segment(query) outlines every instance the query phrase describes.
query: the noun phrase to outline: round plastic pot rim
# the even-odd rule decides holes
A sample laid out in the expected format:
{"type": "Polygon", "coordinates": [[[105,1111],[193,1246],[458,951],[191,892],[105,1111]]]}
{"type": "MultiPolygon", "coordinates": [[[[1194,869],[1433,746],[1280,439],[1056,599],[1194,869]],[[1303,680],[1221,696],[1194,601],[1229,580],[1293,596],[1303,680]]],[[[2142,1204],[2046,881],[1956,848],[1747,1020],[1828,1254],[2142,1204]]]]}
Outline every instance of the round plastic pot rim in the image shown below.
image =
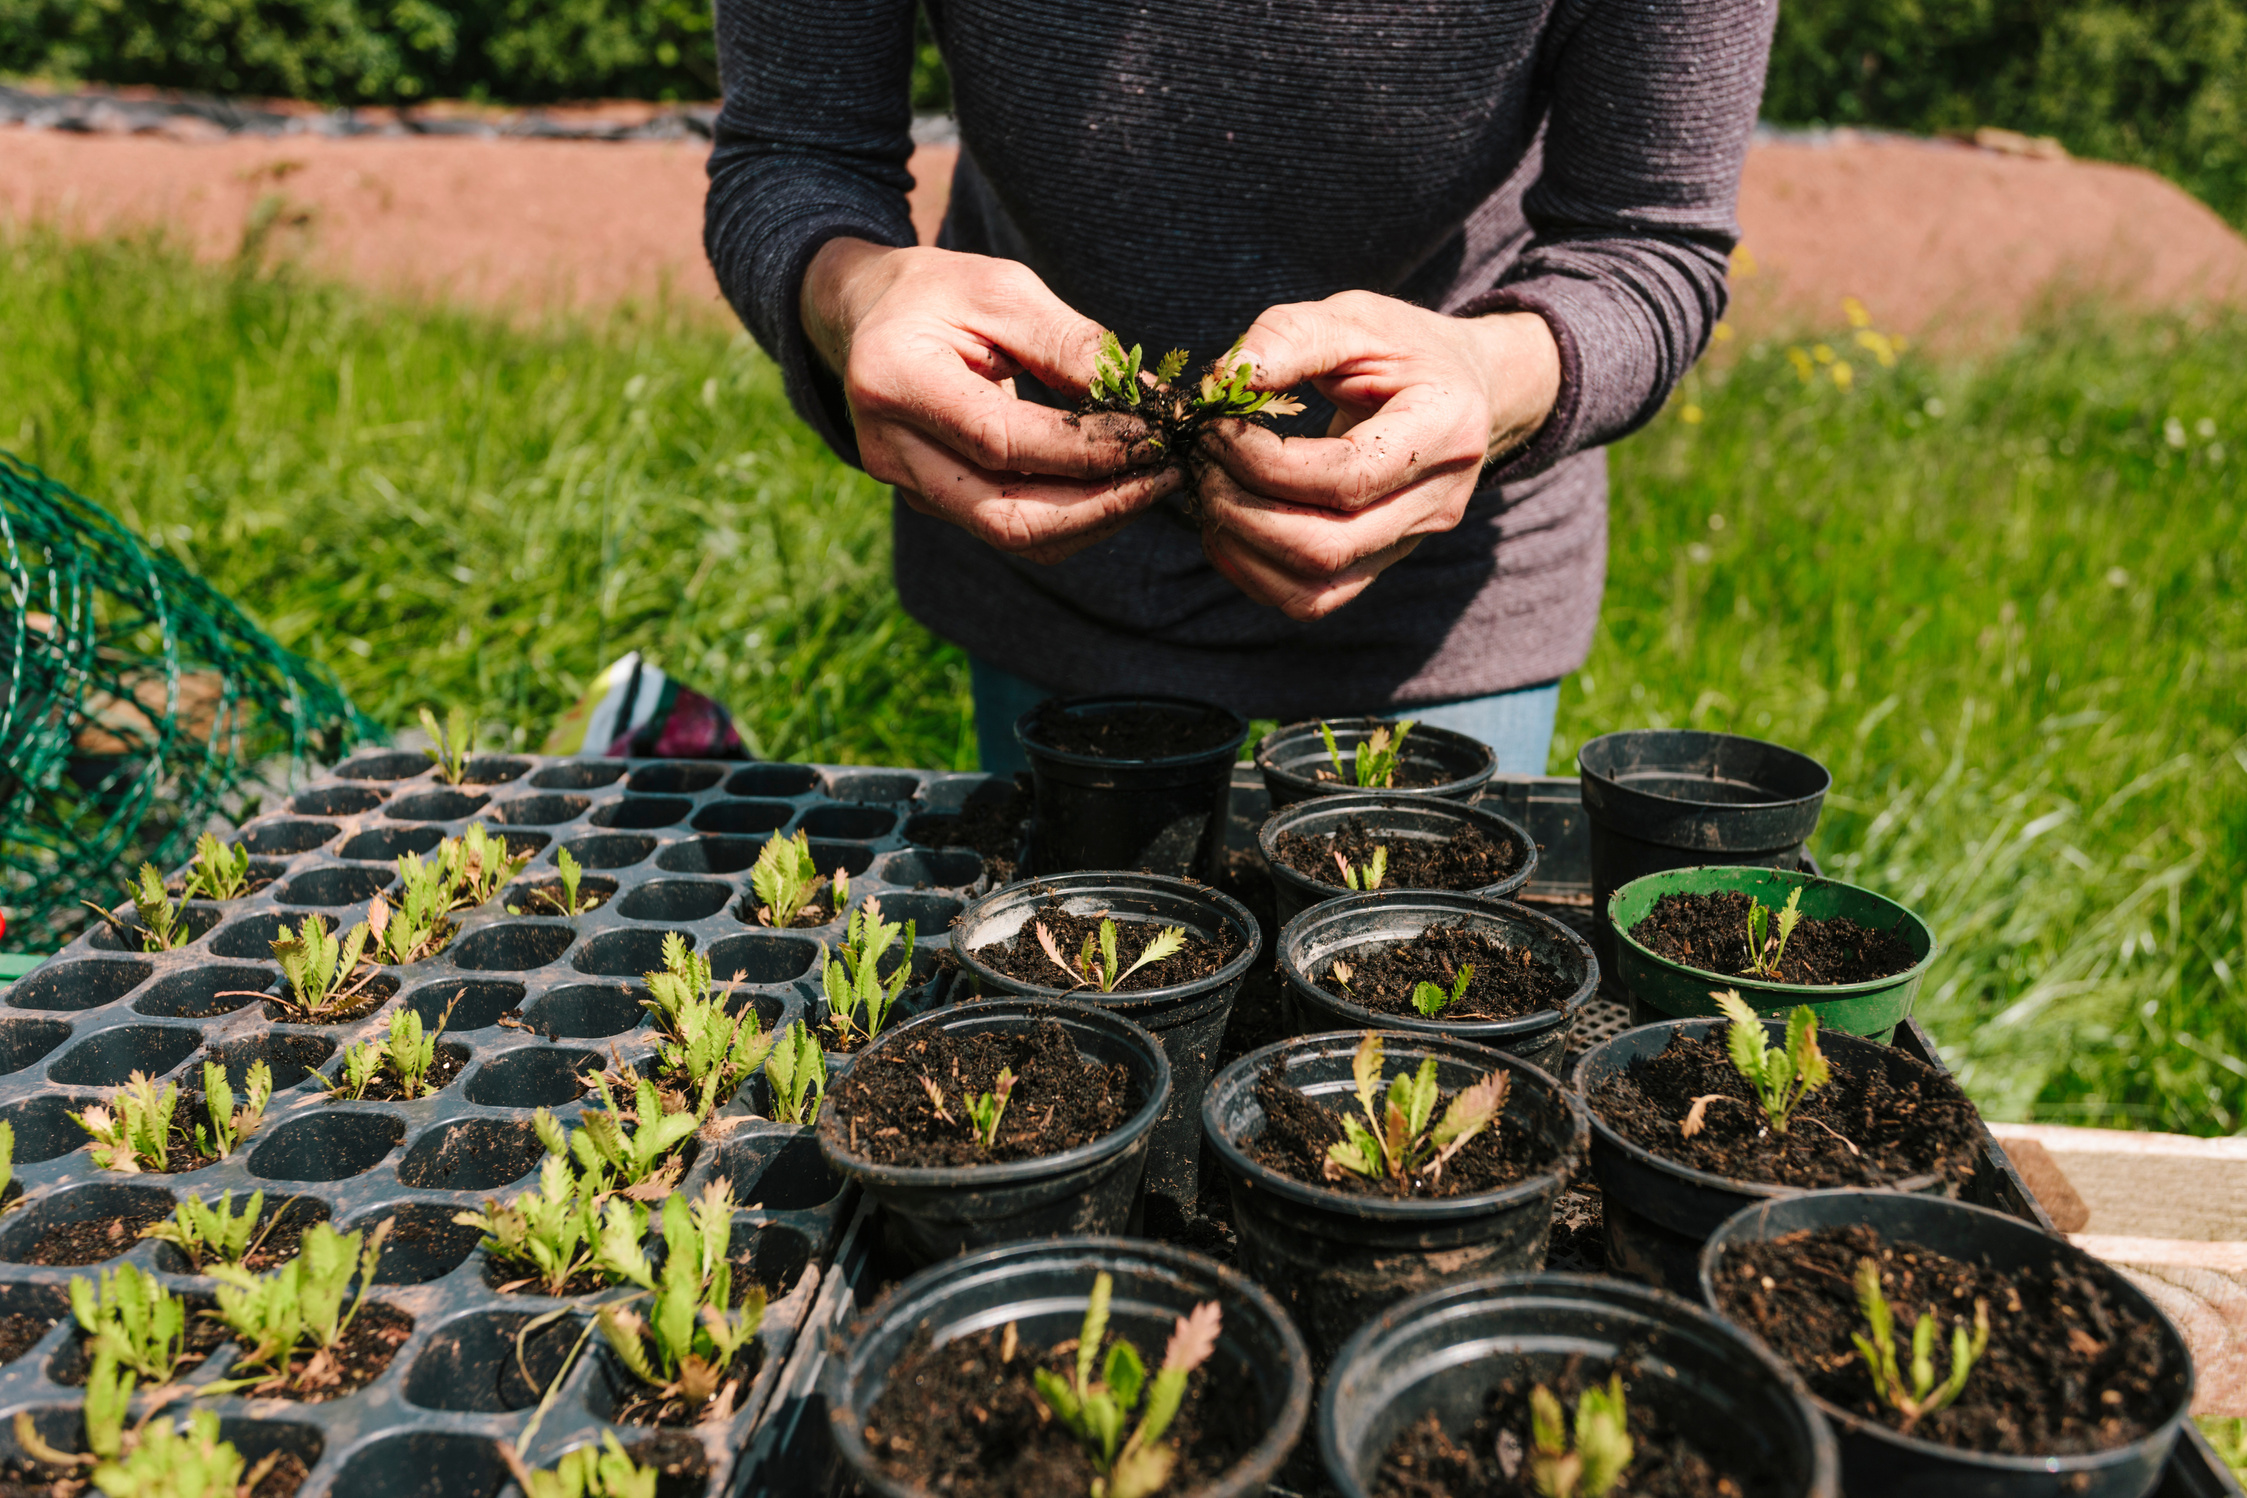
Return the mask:
{"type": "Polygon", "coordinates": [[[1024,999],[1072,999],[1112,1010],[1153,1007],[1206,993],[1243,978],[1262,951],[1262,928],[1244,905],[1210,886],[1178,877],[1130,872],[1082,871],[1049,876],[1035,876],[1003,887],[969,903],[955,919],[949,933],[951,949],[965,970],[978,979],[1024,999]],[[1003,973],[976,958],[966,944],[965,931],[975,913],[999,900],[1027,899],[1035,906],[1049,896],[1065,897],[1075,888],[1122,885],[1190,898],[1213,908],[1244,937],[1244,951],[1217,972],[1185,983],[1107,995],[1086,984],[1070,989],[1032,984],[1003,973]]]}
{"type": "MultiPolygon", "coordinates": [[[[1922,1195],[1941,1178],[1935,1171],[1889,1181],[1876,1188],[1814,1188],[1722,1177],[1651,1152],[1606,1124],[1592,1101],[1591,1089],[1583,1083],[1585,1063],[1620,1041],[1648,1029],[1665,1029],[1682,1033],[1711,1030],[1731,1023],[1722,1017],[1676,1019],[1633,1028],[1592,1046],[1576,1059],[1576,1089],[1589,1114],[1595,1138],[1646,1168],[1657,1170],[1696,1187],[1761,1198],[1790,1198],[1821,1190],[1848,1189],[1877,1189],[1885,1192],[1922,1195]]],[[[1844,1032],[1821,1031],[1821,1050],[1830,1039],[1856,1043],[1886,1055],[1902,1055],[1891,1048],[1844,1032]]],[[[1766,1037],[1783,1041],[1785,1019],[1765,1018],[1766,1037]]]]}
{"type": "MultiPolygon", "coordinates": [[[[1331,728],[1347,728],[1359,725],[1391,725],[1404,720],[1405,714],[1395,716],[1363,715],[1347,718],[1313,718],[1279,726],[1260,738],[1251,760],[1258,771],[1291,787],[1315,791],[1323,798],[1338,794],[1359,794],[1373,788],[1350,787],[1341,791],[1326,789],[1334,784],[1296,773],[1271,761],[1270,752],[1278,743],[1303,733],[1315,738],[1317,729],[1322,723],[1331,728]]],[[[1483,766],[1462,777],[1434,785],[1384,789],[1379,792],[1419,799],[1453,799],[1488,782],[1496,773],[1496,752],[1471,736],[1436,725],[1416,722],[1414,731],[1438,734],[1484,751],[1483,766]]]]}
{"type": "Polygon", "coordinates": [[[1416,814],[1454,815],[1463,826],[1494,821],[1507,828],[1526,855],[1522,868],[1493,883],[1468,890],[1432,890],[1427,892],[1474,894],[1497,899],[1521,889],[1534,875],[1538,862],[1537,845],[1525,828],[1496,812],[1465,802],[1447,802],[1420,794],[1387,791],[1351,791],[1317,797],[1273,810],[1258,830],[1258,847],[1274,878],[1289,876],[1314,889],[1334,891],[1336,896],[1358,893],[1319,877],[1304,874],[1278,856],[1276,838],[1288,829],[1279,824],[1303,816],[1408,810],[1416,814]]]}
{"type": "MultiPolygon", "coordinates": [[[[2155,1431],[2126,1444],[2084,1452],[2042,1456],[1981,1452],[1911,1436],[1843,1408],[1806,1389],[1815,1408],[1839,1431],[1891,1444],[1917,1456],[1933,1460],[1964,1461],[2008,1474],[2045,1476],[2104,1464],[2102,1458],[2121,1460],[2133,1447],[2155,1438],[2161,1429],[2176,1429],[2189,1415],[2198,1372],[2180,1331],[2152,1297],[2144,1297],[2177,1345],[2185,1348],[2183,1393],[2176,1407],[2155,1431]]],[[[1764,1209],[1759,1203],[1742,1208],[1713,1231],[1700,1256],[1699,1278],[1708,1314],[1736,1330],[1759,1350],[1778,1359],[1757,1333],[1716,1311],[1712,1270],[1723,1247],[1725,1231],[1746,1214],[1764,1209]]],[[[1977,1216],[2049,1238],[2055,1249],[2104,1268],[2110,1267],[2061,1236],[2042,1234],[2034,1225],[2004,1212],[1956,1200],[1922,1196],[1916,1200],[1940,1204],[1941,1209],[1977,1216]]],[[[1801,1197],[1833,1197],[1895,1194],[1875,1188],[1831,1188],[1797,1193],[1801,1197]]]]}
{"type": "Polygon", "coordinates": [[[1705,808],[1718,811],[1773,810],[1804,805],[1831,792],[1832,772],[1813,757],[1784,745],[1747,736],[1700,730],[1638,730],[1620,730],[1595,737],[1579,748],[1578,763],[1580,777],[1606,787],[1651,800],[1681,807],[1705,808]],[[1816,770],[1825,780],[1815,791],[1766,801],[1702,801],[1651,792],[1592,767],[1584,758],[1600,743],[1640,733],[1700,732],[1710,738],[1751,744],[1803,762],[1816,770]]]}
{"type": "MultiPolygon", "coordinates": [[[[1243,1056],[1213,1076],[1202,1106],[1203,1132],[1226,1169],[1254,1180],[1256,1187],[1301,1204],[1329,1210],[1343,1209],[1360,1218],[1431,1222],[1476,1217],[1566,1189],[1570,1176],[1560,1168],[1569,1164],[1567,1152],[1549,1169],[1493,1191],[1458,1197],[1400,1200],[1342,1192],[1304,1182],[1252,1160],[1220,1125],[1214,1105],[1220,1084],[1235,1074],[1253,1074],[1286,1051],[1355,1040],[1353,1031],[1286,1038],[1243,1056]]],[[[1580,1160],[1589,1152],[1589,1113],[1582,1100],[1545,1070],[1516,1056],[1455,1038],[1391,1031],[1384,1033],[1385,1055],[1410,1054],[1440,1045],[1450,1048],[1450,1059],[1466,1062],[1487,1061],[1493,1068],[1519,1072],[1557,1097],[1576,1126],[1572,1142],[1580,1160]]]]}
{"type": "Polygon", "coordinates": [[[1587,942],[1564,922],[1515,903],[1470,892],[1412,890],[1382,891],[1345,895],[1305,909],[1284,926],[1275,945],[1283,977],[1320,995],[1327,1005],[1346,1014],[1365,1017],[1361,1029],[1393,1029],[1421,1035],[1441,1035],[1471,1041],[1482,1038],[1507,1038],[1544,1031],[1575,1016],[1598,992],[1600,978],[1597,960],[1587,942]],[[1315,917],[1323,919],[1370,907],[1394,906],[1404,899],[1458,902],[1452,908],[1513,920],[1536,927],[1578,949],[1586,967],[1586,976],[1573,993],[1553,1006],[1505,1020],[1457,1020],[1374,1011],[1313,982],[1293,959],[1290,937],[1303,923],[1315,917]]]}
{"type": "Polygon", "coordinates": [[[918,1016],[878,1037],[875,1043],[852,1057],[854,1067],[894,1036],[969,1016],[1016,1014],[1028,1018],[1046,1017],[1040,1012],[1061,1008],[1114,1024],[1154,1057],[1154,1084],[1147,1099],[1118,1129],[1061,1153],[986,1165],[942,1167],[882,1165],[850,1150],[838,1135],[844,1129],[834,1111],[823,1105],[816,1132],[824,1154],[838,1170],[863,1181],[896,1187],[999,1186],[1059,1175],[1122,1153],[1150,1132],[1168,1103],[1172,1088],[1171,1069],[1159,1040],[1139,1023],[1104,1007],[1080,1002],[1003,996],[947,1006],[918,1016]]]}
{"type": "Polygon", "coordinates": [[[1811,1003],[1891,990],[1921,977],[1943,949],[1932,927],[1907,907],[1872,890],[1837,879],[1790,870],[1738,865],[1698,865],[1646,874],[1617,889],[1609,897],[1607,914],[1610,927],[1638,960],[1676,976],[1707,980],[1712,987],[1749,987],[1758,993],[1811,1003]],[[1819,885],[1849,890],[1898,913],[1927,934],[1929,949],[1912,967],[1883,977],[1844,984],[1822,985],[1791,984],[1709,972],[1661,956],[1637,940],[1618,918],[1619,904],[1626,893],[1643,885],[1675,882],[1685,876],[1734,873],[1757,880],[1772,879],[1806,888],[1819,885]]]}
{"type": "MultiPolygon", "coordinates": [[[[1248,1493],[1234,1475],[1259,1470],[1275,1473],[1310,1416],[1312,1389],[1308,1351],[1289,1317],[1272,1296],[1241,1271],[1179,1247],[1154,1240],[1116,1236],[1076,1236],[1002,1245],[940,1261],[911,1275],[890,1290],[845,1333],[848,1344],[859,1344],[905,1312],[925,1317],[925,1294],[941,1281],[973,1279],[1014,1259],[1044,1259],[1059,1255],[1104,1256],[1112,1261],[1136,1259],[1170,1275],[1213,1281],[1229,1297],[1252,1306],[1301,1355],[1289,1360],[1289,1383],[1279,1411],[1260,1440],[1211,1485],[1212,1493],[1248,1493]]],[[[844,1451],[847,1464],[861,1472],[873,1473],[874,1465],[844,1394],[853,1381],[849,1350],[830,1359],[821,1380],[827,1394],[830,1431],[844,1451]]],[[[920,1491],[884,1479],[884,1485],[899,1493],[920,1491]]]]}
{"type": "Polygon", "coordinates": [[[1103,768],[1180,768],[1207,760],[1235,760],[1251,729],[1250,721],[1234,710],[1215,703],[1180,696],[1152,694],[1096,694],[1044,702],[1020,715],[1014,725],[1014,735],[1022,749],[1064,764],[1103,768]],[[1223,744],[1213,744],[1198,750],[1150,758],[1132,758],[1093,755],[1051,747],[1033,737],[1030,726],[1034,718],[1049,708],[1070,709],[1099,705],[1121,709],[1139,706],[1187,707],[1230,718],[1237,728],[1223,744]]]}

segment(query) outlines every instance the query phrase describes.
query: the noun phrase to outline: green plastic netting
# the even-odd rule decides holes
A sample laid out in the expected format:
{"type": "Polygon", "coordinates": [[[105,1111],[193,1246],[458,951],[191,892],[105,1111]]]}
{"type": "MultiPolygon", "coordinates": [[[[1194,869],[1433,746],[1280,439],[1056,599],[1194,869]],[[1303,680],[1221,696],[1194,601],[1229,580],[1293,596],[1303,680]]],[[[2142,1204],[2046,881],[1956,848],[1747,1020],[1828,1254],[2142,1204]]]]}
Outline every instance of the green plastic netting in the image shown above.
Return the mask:
{"type": "Polygon", "coordinates": [[[9,591],[0,612],[0,668],[7,694],[0,706],[0,905],[8,914],[8,948],[48,951],[91,917],[80,900],[116,906],[126,877],[144,860],[168,869],[185,858],[195,838],[217,819],[238,820],[262,791],[294,782],[313,763],[332,761],[362,737],[379,735],[327,672],[275,644],[221,594],[165,555],[150,549],[106,511],[5,452],[0,452],[0,551],[9,591]]]}

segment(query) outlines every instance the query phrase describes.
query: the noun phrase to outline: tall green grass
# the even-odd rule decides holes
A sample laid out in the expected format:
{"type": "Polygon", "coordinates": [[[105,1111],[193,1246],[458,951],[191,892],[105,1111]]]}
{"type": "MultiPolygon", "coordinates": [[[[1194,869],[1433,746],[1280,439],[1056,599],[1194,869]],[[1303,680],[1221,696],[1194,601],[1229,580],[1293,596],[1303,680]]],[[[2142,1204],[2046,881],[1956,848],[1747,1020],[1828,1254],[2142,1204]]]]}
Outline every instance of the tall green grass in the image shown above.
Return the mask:
{"type": "MultiPolygon", "coordinates": [[[[1835,339],[1853,375],[1846,391],[1812,349],[1730,347],[1617,455],[1607,610],[1592,660],[1565,690],[1556,769],[1585,737],[1615,726],[1691,723],[1783,739],[1825,759],[1838,781],[1816,848],[1837,872],[1892,893],[1929,916],[1946,943],[1921,1011],[1991,1113],[2232,1133],[2247,1110],[2242,869],[2247,867],[2247,600],[2239,417],[2247,408],[2247,325],[2059,323],[1981,363],[1937,368],[1835,339]]],[[[786,413],[770,369],[744,341],[663,309],[525,331],[482,317],[423,312],[284,277],[195,268],[147,244],[69,244],[30,234],[0,244],[0,443],[107,503],[235,595],[284,641],[333,665],[366,709],[398,724],[424,701],[477,703],[493,734],[531,745],[605,661],[634,647],[730,704],[761,754],[966,767],[974,755],[962,659],[899,615],[889,583],[885,494],[835,461],[786,413]]]]}

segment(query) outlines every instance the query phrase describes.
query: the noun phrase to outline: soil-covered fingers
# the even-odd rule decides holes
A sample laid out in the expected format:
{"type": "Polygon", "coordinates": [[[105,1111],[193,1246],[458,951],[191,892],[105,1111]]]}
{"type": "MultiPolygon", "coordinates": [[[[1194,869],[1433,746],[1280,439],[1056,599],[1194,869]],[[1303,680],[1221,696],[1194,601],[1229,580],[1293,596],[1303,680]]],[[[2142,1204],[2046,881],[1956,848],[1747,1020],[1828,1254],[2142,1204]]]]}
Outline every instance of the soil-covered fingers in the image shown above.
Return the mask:
{"type": "Polygon", "coordinates": [[[1229,421],[1216,424],[1203,440],[1202,448],[1242,488],[1270,498],[1346,511],[1360,509],[1398,491],[1428,480],[1479,473],[1486,454],[1488,415],[1478,392],[1427,384],[1401,388],[1369,415],[1347,423],[1336,437],[1285,437],[1249,422],[1229,421]]]}
{"type": "Polygon", "coordinates": [[[1199,487],[1205,531],[1205,552],[1244,592],[1297,618],[1316,618],[1339,607],[1424,537],[1456,526],[1472,486],[1453,478],[1434,478],[1404,488],[1363,509],[1348,513],[1274,500],[1243,489],[1218,469],[1204,473],[1199,487]]]}
{"type": "MultiPolygon", "coordinates": [[[[863,337],[853,347],[843,385],[863,447],[883,428],[908,427],[954,452],[966,463],[989,471],[1084,479],[1109,477],[1154,460],[1144,423],[1126,416],[1073,421],[1066,413],[1016,396],[1003,382],[978,375],[947,340],[923,333],[889,342],[863,337]]],[[[875,476],[901,483],[896,475],[877,472],[875,476]]]]}
{"type": "Polygon", "coordinates": [[[1418,545],[1418,537],[1409,538],[1332,576],[1308,578],[1284,569],[1233,535],[1217,531],[1203,532],[1204,553],[1227,579],[1253,600],[1280,610],[1290,618],[1306,622],[1328,616],[1355,599],[1383,571],[1418,545]]]}
{"type": "Polygon", "coordinates": [[[1173,467],[1081,480],[992,471],[963,461],[954,451],[907,428],[885,433],[882,468],[899,475],[891,478],[915,509],[955,524],[998,550],[1044,562],[1056,561],[1115,533],[1149,507],[1184,486],[1183,476],[1173,467]]]}

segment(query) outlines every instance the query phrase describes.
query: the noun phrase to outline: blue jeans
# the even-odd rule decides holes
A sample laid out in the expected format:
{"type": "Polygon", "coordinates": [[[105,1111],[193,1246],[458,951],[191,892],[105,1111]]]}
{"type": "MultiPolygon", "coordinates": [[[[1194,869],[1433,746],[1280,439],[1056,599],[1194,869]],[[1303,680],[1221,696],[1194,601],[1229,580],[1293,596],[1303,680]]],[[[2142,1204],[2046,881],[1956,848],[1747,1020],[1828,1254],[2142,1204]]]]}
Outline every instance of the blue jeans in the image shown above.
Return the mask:
{"type": "MultiPolygon", "coordinates": [[[[1489,744],[1496,751],[1498,773],[1505,775],[1542,775],[1545,771],[1555,726],[1560,684],[1558,680],[1507,692],[1399,710],[1392,715],[1460,732],[1489,744]]],[[[977,658],[971,657],[972,693],[981,766],[986,773],[1009,775],[1029,767],[1014,734],[1014,724],[1022,714],[1056,694],[977,658]]]]}

